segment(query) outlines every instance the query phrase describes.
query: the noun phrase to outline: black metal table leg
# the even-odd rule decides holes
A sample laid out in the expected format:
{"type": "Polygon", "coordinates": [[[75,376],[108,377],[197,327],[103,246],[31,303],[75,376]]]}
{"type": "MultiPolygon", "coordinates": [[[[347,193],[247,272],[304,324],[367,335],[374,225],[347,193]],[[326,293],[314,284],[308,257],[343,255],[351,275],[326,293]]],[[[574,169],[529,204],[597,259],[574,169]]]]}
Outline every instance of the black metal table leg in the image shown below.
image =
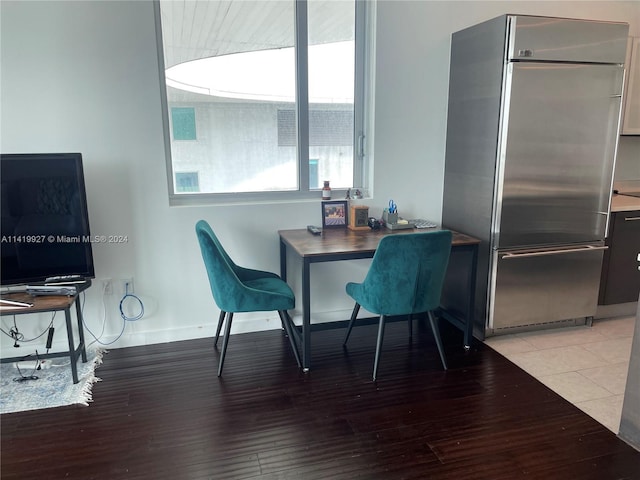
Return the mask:
{"type": "Polygon", "coordinates": [[[70,308],[64,309],[66,325],[68,339],[69,349],[69,355],[70,359],[73,382],[75,384],[79,383],[76,364],[77,360],[76,350],[74,346],[74,341],[73,336],[71,319],[70,308]]]}
{"type": "Polygon", "coordinates": [[[303,258],[302,277],[302,305],[303,309],[302,332],[303,371],[308,372],[310,369],[311,328],[310,317],[310,262],[308,258],[303,258]]]}
{"type": "Polygon", "coordinates": [[[77,297],[75,301],[76,309],[76,313],[78,326],[79,338],[82,358],[83,363],[87,362],[86,344],[84,334],[83,323],[83,319],[81,307],[77,297]]]}
{"type": "Polygon", "coordinates": [[[466,326],[464,334],[464,343],[465,349],[469,350],[471,348],[471,344],[473,340],[473,331],[475,312],[475,297],[476,283],[477,267],[478,245],[473,245],[470,247],[472,257],[468,280],[468,294],[467,313],[466,326]]]}
{"type": "Polygon", "coordinates": [[[283,281],[287,282],[287,247],[285,243],[280,239],[280,275],[283,281]]]}

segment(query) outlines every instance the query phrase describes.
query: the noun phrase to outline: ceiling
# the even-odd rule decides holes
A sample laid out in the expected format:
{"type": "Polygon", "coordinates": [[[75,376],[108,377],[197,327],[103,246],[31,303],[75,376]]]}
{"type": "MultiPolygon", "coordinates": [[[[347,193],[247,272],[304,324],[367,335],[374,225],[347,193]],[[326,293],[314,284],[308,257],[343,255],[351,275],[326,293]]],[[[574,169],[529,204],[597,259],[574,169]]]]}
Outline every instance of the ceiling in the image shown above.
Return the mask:
{"type": "MultiPolygon", "coordinates": [[[[160,0],[165,62],[165,68],[191,60],[234,53],[287,47],[293,45],[295,0],[196,0],[160,0]]],[[[354,36],[354,1],[326,0],[309,0],[308,5],[309,31],[310,44],[352,40],[354,36]]]]}

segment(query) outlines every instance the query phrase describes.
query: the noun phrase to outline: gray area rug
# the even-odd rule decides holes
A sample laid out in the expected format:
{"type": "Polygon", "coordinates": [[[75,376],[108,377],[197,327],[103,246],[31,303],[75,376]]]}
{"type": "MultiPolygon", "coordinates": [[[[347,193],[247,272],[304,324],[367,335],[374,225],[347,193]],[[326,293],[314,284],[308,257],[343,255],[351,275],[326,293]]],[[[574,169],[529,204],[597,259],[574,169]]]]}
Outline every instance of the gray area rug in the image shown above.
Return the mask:
{"type": "Polygon", "coordinates": [[[94,383],[101,380],[95,375],[95,368],[102,363],[102,358],[105,351],[98,348],[87,348],[88,362],[83,364],[79,359],[77,365],[79,383],[74,385],[68,358],[60,358],[48,359],[50,367],[35,371],[31,368],[20,368],[23,376],[38,376],[36,380],[17,381],[21,376],[13,363],[1,364],[0,369],[0,414],[77,404],[89,405],[92,400],[92,387],[94,383]]]}

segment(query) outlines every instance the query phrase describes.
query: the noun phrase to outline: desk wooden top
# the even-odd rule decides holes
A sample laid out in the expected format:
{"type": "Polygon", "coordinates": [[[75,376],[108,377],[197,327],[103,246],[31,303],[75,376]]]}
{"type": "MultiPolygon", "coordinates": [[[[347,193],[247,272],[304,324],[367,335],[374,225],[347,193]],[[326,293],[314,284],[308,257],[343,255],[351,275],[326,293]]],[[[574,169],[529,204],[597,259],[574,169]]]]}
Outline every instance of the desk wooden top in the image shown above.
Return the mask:
{"type": "Polygon", "coordinates": [[[64,310],[70,308],[77,296],[33,296],[25,292],[15,293],[3,294],[1,299],[32,304],[34,306],[28,307],[19,307],[3,305],[0,306],[0,315],[13,315],[33,313],[56,311],[64,310]]]}
{"type": "MultiPolygon", "coordinates": [[[[409,229],[392,231],[383,227],[379,230],[351,230],[347,228],[333,229],[324,229],[321,235],[313,235],[305,229],[283,230],[278,231],[281,241],[291,248],[302,257],[310,257],[328,255],[353,254],[373,254],[383,236],[394,235],[424,233],[440,230],[440,228],[428,229],[409,229]]],[[[453,231],[452,246],[476,245],[480,243],[479,239],[457,232],[453,231]]]]}

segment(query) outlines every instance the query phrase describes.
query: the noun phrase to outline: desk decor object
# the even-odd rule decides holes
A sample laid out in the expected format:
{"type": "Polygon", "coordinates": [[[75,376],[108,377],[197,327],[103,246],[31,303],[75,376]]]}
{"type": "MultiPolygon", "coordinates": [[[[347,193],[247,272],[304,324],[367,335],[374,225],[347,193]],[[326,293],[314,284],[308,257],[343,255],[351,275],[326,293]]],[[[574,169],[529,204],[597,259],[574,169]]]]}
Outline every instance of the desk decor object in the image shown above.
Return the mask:
{"type": "Polygon", "coordinates": [[[330,200],[331,198],[331,191],[330,182],[325,180],[324,183],[322,191],[322,199],[323,201],[330,200]]]}
{"type": "Polygon", "coordinates": [[[348,216],[347,212],[348,208],[348,202],[345,200],[337,200],[333,201],[323,201],[321,205],[322,211],[322,228],[345,228],[347,225],[347,220],[348,216]]]}
{"type": "Polygon", "coordinates": [[[348,228],[352,230],[369,230],[368,219],[368,213],[369,209],[368,206],[362,205],[351,205],[349,213],[349,219],[348,228]]]}
{"type": "Polygon", "coordinates": [[[398,223],[398,213],[396,212],[390,212],[389,210],[385,209],[384,208],[382,218],[385,224],[394,224],[398,223]]]}
{"type": "Polygon", "coordinates": [[[413,229],[414,225],[407,220],[399,217],[396,203],[392,198],[389,202],[389,208],[385,208],[383,211],[383,215],[382,219],[387,229],[392,230],[396,230],[413,229]]]}
{"type": "Polygon", "coordinates": [[[393,227],[400,224],[405,224],[409,222],[400,222],[400,219],[398,215],[397,205],[392,198],[389,202],[389,207],[383,210],[383,220],[387,228],[393,229],[393,227]]]}

